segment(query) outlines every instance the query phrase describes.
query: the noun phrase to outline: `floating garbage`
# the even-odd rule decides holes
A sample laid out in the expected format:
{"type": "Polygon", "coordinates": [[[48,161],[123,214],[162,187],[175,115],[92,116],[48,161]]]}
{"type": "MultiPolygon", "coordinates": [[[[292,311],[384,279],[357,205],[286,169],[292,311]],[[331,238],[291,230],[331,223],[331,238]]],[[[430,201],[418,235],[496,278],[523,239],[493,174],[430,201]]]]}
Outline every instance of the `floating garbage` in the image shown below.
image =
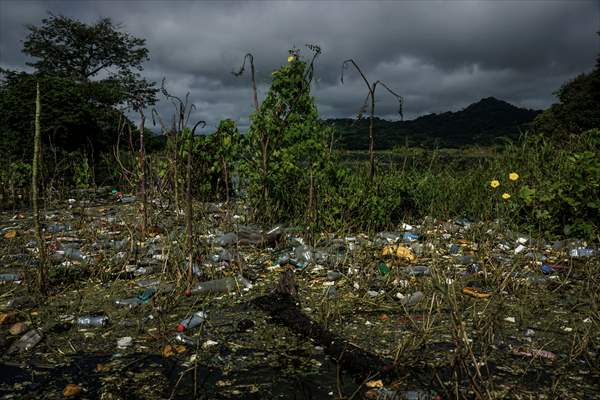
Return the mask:
{"type": "Polygon", "coordinates": [[[193,346],[197,344],[197,341],[194,340],[188,336],[187,336],[181,332],[175,335],[174,340],[180,343],[193,346]]]}
{"type": "Polygon", "coordinates": [[[203,311],[198,311],[188,318],[185,319],[180,322],[177,328],[177,332],[183,332],[194,328],[202,324],[205,320],[207,316],[207,313],[203,311]]]}
{"type": "Polygon", "coordinates": [[[14,324],[9,328],[9,330],[10,334],[14,336],[19,335],[25,332],[29,329],[29,325],[27,323],[23,322],[18,322],[14,324]]]}
{"type": "Polygon", "coordinates": [[[21,338],[11,345],[6,354],[12,354],[18,352],[26,352],[30,350],[38,344],[42,340],[42,335],[40,331],[35,329],[24,334],[21,338]]]}
{"type": "Polygon", "coordinates": [[[36,303],[34,299],[30,296],[19,296],[7,301],[6,303],[2,304],[2,308],[6,310],[16,309],[20,309],[34,306],[36,303]]]}
{"type": "Polygon", "coordinates": [[[381,254],[383,257],[388,256],[393,256],[397,258],[403,259],[407,261],[412,262],[416,260],[416,257],[412,250],[406,247],[399,245],[386,245],[383,249],[381,254]]]}
{"type": "Polygon", "coordinates": [[[122,306],[127,306],[131,308],[141,304],[149,303],[147,302],[154,296],[156,292],[156,288],[149,287],[135,297],[126,299],[118,300],[115,301],[116,304],[122,306]]]}
{"type": "Polygon", "coordinates": [[[571,248],[569,255],[572,257],[590,257],[594,255],[594,249],[587,247],[580,247],[572,249],[571,248]]]}
{"type": "Polygon", "coordinates": [[[249,288],[253,286],[248,280],[243,277],[238,275],[236,278],[230,277],[209,281],[203,282],[194,288],[190,290],[190,294],[208,294],[225,293],[234,291],[240,288],[249,288]]]}
{"type": "Polygon", "coordinates": [[[3,274],[0,274],[0,281],[6,281],[4,282],[11,281],[20,281],[21,279],[19,275],[14,273],[7,273],[3,274]]]}
{"type": "Polygon", "coordinates": [[[108,316],[102,315],[89,315],[87,316],[82,316],[77,319],[77,325],[81,327],[93,327],[104,326],[108,325],[109,321],[108,316]]]}
{"type": "Polygon", "coordinates": [[[466,295],[479,299],[483,299],[491,297],[493,293],[479,288],[473,287],[466,287],[461,291],[466,295]]]}
{"type": "Polygon", "coordinates": [[[429,275],[430,273],[430,268],[426,266],[418,265],[420,266],[410,266],[405,269],[408,275],[414,276],[418,276],[429,275]]]}
{"type": "Polygon", "coordinates": [[[127,337],[123,337],[117,340],[117,348],[122,349],[124,349],[130,347],[133,343],[133,338],[128,336],[127,337]]]}
{"type": "Polygon", "coordinates": [[[550,351],[532,348],[524,347],[518,347],[511,350],[512,354],[521,356],[530,357],[536,357],[548,359],[555,359],[556,355],[550,351]]]}
{"type": "Polygon", "coordinates": [[[400,301],[401,304],[405,306],[411,306],[415,305],[419,302],[424,298],[424,295],[420,290],[409,295],[404,295],[401,293],[397,293],[396,296],[400,301]]]}
{"type": "Polygon", "coordinates": [[[337,271],[327,271],[327,279],[330,281],[336,281],[340,279],[343,275],[343,274],[337,271]]]}
{"type": "Polygon", "coordinates": [[[61,224],[51,224],[47,226],[46,226],[45,230],[50,233],[60,233],[71,230],[71,228],[69,225],[61,224]]]}

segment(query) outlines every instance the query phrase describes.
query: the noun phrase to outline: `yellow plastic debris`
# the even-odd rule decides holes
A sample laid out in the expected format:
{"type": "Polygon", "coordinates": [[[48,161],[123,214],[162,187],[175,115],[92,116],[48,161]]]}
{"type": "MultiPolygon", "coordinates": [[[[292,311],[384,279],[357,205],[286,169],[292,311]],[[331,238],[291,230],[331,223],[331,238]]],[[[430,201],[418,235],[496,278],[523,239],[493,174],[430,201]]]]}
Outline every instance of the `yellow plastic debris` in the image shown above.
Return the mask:
{"type": "Polygon", "coordinates": [[[463,294],[476,298],[481,299],[490,298],[488,297],[492,296],[492,292],[485,291],[477,288],[471,287],[467,287],[463,288],[463,294]]]}
{"type": "Polygon", "coordinates": [[[416,256],[411,249],[403,246],[397,245],[385,245],[382,251],[382,256],[394,256],[397,258],[403,259],[412,262],[416,260],[416,256]]]}
{"type": "Polygon", "coordinates": [[[368,381],[365,385],[369,388],[381,388],[384,386],[382,380],[375,380],[371,381],[368,381]]]}

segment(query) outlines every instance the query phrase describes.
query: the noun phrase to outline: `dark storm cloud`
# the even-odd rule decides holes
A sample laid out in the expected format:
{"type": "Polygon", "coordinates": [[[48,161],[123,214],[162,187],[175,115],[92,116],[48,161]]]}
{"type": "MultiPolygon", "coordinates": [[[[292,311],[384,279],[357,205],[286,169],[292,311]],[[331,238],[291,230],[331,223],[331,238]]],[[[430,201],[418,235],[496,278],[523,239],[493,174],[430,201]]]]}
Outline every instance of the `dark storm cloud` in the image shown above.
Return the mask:
{"type": "MultiPolygon", "coordinates": [[[[183,96],[188,90],[197,108],[193,118],[206,119],[212,127],[222,118],[233,117],[243,126],[248,124],[248,114],[253,110],[248,76],[234,77],[230,72],[240,66],[244,53],[254,53],[261,97],[266,95],[272,71],[284,62],[291,46],[303,47],[307,43],[319,44],[324,50],[318,62],[314,94],[323,117],[346,117],[355,115],[366,95],[365,86],[357,73],[348,69],[344,86],[339,79],[341,61],[351,57],[356,60],[370,80],[382,80],[405,97],[405,117],[412,118],[427,113],[459,109],[483,97],[494,96],[524,107],[545,108],[554,101],[553,93],[565,80],[590,70],[599,51],[598,39],[600,4],[596,1],[382,1],[310,2],[306,1],[212,2],[173,1],[65,1],[53,2],[0,0],[0,67],[22,67],[27,59],[20,51],[26,32],[22,24],[38,24],[48,11],[80,19],[90,23],[105,15],[122,24],[125,31],[146,39],[151,58],[143,72],[148,78],[159,82],[166,76],[168,91],[183,96]]],[[[396,101],[382,90],[378,94],[378,115],[398,118],[396,101]]],[[[159,107],[164,114],[171,112],[168,104],[159,107]]]]}

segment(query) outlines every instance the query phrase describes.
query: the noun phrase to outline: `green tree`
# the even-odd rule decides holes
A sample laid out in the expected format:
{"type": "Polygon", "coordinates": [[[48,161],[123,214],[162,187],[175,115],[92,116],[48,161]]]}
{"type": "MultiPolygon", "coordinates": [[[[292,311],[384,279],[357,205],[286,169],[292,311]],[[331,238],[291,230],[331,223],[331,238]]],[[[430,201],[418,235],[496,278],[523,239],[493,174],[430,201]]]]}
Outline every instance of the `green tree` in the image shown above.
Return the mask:
{"type": "Polygon", "coordinates": [[[270,90],[256,113],[251,116],[251,124],[248,135],[249,145],[249,153],[244,163],[244,171],[248,186],[248,195],[258,214],[267,219],[274,219],[284,216],[288,217],[314,215],[317,193],[321,175],[326,170],[325,165],[328,159],[327,137],[331,133],[318,119],[318,112],[310,91],[315,59],[320,53],[320,48],[310,45],[313,55],[311,62],[302,61],[298,49],[290,50],[287,64],[272,73],[273,79],[270,90]]]}
{"type": "Polygon", "coordinates": [[[536,118],[533,125],[536,130],[553,135],[553,136],[564,137],[570,134],[580,134],[581,132],[600,127],[600,53],[596,60],[596,65],[594,70],[589,73],[580,75],[566,83],[556,92],[559,102],[551,106],[551,108],[545,111],[536,118]]]}
{"type": "MultiPolygon", "coordinates": [[[[10,160],[30,162],[32,153],[26,151],[33,145],[32,120],[36,81],[40,83],[43,103],[46,111],[42,117],[42,141],[57,150],[86,152],[90,154],[107,153],[116,141],[118,134],[118,120],[122,115],[123,107],[127,107],[139,113],[143,113],[144,108],[155,103],[157,90],[152,83],[141,77],[142,63],[149,58],[144,39],[137,38],[123,32],[106,17],[91,26],[70,18],[50,14],[39,26],[28,26],[29,33],[24,43],[23,52],[35,58],[35,62],[27,63],[37,69],[34,74],[1,70],[0,93],[0,108],[4,111],[0,117],[0,131],[5,139],[0,146],[0,155],[10,160]]],[[[93,161],[101,157],[91,157],[93,161]]]]}

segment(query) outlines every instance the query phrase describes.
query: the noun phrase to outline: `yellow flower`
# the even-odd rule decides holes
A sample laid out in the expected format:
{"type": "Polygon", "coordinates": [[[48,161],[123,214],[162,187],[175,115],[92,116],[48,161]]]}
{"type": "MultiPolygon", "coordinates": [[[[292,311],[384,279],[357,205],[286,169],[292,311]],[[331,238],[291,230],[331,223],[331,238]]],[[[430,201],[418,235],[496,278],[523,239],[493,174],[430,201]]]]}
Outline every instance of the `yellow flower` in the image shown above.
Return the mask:
{"type": "Polygon", "coordinates": [[[505,193],[502,194],[502,198],[505,200],[506,200],[510,199],[511,195],[510,194],[505,192],[505,193]]]}
{"type": "Polygon", "coordinates": [[[490,182],[490,186],[493,188],[496,188],[500,186],[500,182],[497,180],[493,180],[490,182]]]}
{"type": "Polygon", "coordinates": [[[517,181],[519,179],[519,175],[515,172],[511,172],[509,175],[509,179],[512,181],[517,181]]]}
{"type": "Polygon", "coordinates": [[[287,60],[289,64],[290,63],[293,62],[295,59],[295,57],[291,55],[290,55],[287,60]]]}

